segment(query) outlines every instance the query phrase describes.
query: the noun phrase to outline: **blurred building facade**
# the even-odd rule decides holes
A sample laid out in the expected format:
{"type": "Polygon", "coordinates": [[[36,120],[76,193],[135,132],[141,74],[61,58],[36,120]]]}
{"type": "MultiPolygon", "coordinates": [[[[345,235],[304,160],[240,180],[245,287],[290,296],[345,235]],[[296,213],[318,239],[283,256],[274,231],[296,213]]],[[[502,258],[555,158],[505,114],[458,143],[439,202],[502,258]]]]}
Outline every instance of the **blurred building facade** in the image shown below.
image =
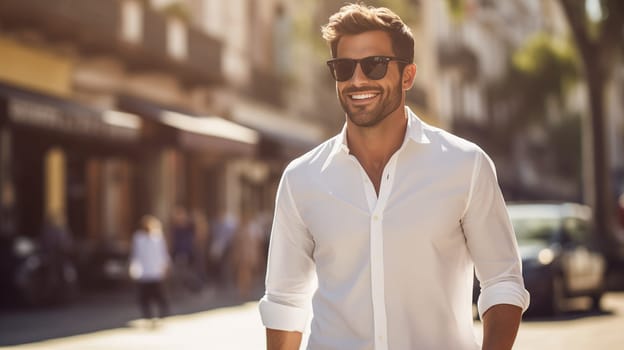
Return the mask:
{"type": "Polygon", "coordinates": [[[83,0],[56,2],[28,0],[0,2],[0,130],[3,221],[8,218],[14,223],[9,234],[37,237],[41,231],[44,217],[52,213],[64,217],[81,252],[89,254],[107,245],[124,252],[141,215],[152,212],[167,224],[174,207],[181,205],[212,220],[224,211],[237,215],[244,211],[271,211],[279,175],[287,161],[321,141],[326,131],[315,121],[306,121],[296,117],[314,102],[289,101],[290,95],[298,96],[289,86],[286,66],[293,63],[289,57],[280,57],[279,47],[288,46],[289,22],[282,4],[251,1],[201,1],[83,0]]]}

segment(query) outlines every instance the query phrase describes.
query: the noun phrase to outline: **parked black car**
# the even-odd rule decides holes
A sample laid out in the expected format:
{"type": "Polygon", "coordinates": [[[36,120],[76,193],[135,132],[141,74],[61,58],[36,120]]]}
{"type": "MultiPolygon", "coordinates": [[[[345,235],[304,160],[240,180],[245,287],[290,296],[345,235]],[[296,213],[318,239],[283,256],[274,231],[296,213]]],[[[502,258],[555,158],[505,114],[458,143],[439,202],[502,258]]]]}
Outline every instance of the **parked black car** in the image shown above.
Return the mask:
{"type": "MultiPolygon", "coordinates": [[[[605,290],[606,259],[597,247],[593,238],[592,212],[590,208],[584,205],[573,203],[508,203],[508,210],[517,239],[523,263],[523,274],[525,285],[531,296],[531,302],[528,313],[554,315],[565,309],[566,299],[579,296],[591,297],[593,308],[599,309],[601,299],[605,290]]],[[[478,281],[475,281],[475,299],[478,295],[478,281]]]]}
{"type": "Polygon", "coordinates": [[[90,289],[112,288],[129,282],[128,269],[129,252],[127,247],[120,242],[113,240],[107,240],[105,241],[91,242],[79,245],[80,247],[77,259],[78,263],[78,272],[82,283],[85,288],[90,289]]]}
{"type": "Polygon", "coordinates": [[[35,306],[69,302],[76,298],[78,291],[78,282],[76,268],[70,256],[64,256],[60,259],[51,260],[49,254],[41,248],[39,240],[29,236],[17,235],[12,237],[2,239],[2,290],[0,303],[6,305],[19,304],[29,306],[35,306]]]}

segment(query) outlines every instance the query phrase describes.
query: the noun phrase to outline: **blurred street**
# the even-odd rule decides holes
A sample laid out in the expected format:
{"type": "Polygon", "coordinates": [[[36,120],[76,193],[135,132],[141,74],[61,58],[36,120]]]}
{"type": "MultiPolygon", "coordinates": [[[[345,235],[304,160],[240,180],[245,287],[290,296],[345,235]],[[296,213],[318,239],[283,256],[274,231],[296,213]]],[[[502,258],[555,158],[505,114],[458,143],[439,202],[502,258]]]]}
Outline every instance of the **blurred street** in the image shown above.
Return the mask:
{"type": "MultiPolygon", "coordinates": [[[[533,350],[546,349],[553,350],[564,349],[568,350],[597,349],[611,350],[620,349],[624,341],[624,335],[621,330],[624,323],[624,292],[613,292],[605,295],[602,304],[602,312],[588,311],[577,307],[586,306],[583,299],[579,299],[577,303],[572,303],[570,310],[555,318],[528,318],[523,321],[514,347],[515,350],[533,350]]],[[[475,331],[480,332],[481,325],[476,323],[475,331]]]]}
{"type": "Polygon", "coordinates": [[[256,304],[262,293],[258,285],[249,298],[240,298],[235,288],[225,288],[221,290],[205,289],[197,293],[180,290],[170,293],[171,316],[154,324],[140,318],[134,290],[131,285],[120,290],[110,291],[83,297],[72,305],[29,310],[20,309],[5,311],[0,314],[0,348],[5,349],[168,349],[176,348],[185,349],[204,349],[208,348],[229,349],[259,348],[258,344],[263,344],[264,331],[261,325],[256,304]]]}
{"type": "MultiPolygon", "coordinates": [[[[36,311],[17,311],[0,315],[0,349],[44,349],[48,350],[99,349],[118,349],[122,350],[143,349],[261,349],[265,348],[264,331],[260,321],[255,300],[242,300],[235,297],[236,293],[234,289],[218,292],[209,290],[196,294],[179,295],[173,304],[173,315],[160,322],[155,328],[141,320],[137,320],[138,312],[134,303],[134,295],[128,290],[103,297],[92,296],[81,300],[71,307],[36,311]]],[[[621,331],[621,326],[624,322],[624,292],[611,292],[604,297],[602,312],[590,312],[573,309],[556,318],[528,318],[522,325],[514,348],[519,350],[560,349],[570,350],[595,348],[604,350],[619,349],[624,342],[624,335],[621,331]]],[[[475,321],[475,332],[481,335],[481,323],[475,321]]],[[[256,289],[254,295],[259,297],[260,289],[256,289]]],[[[583,299],[578,304],[582,306],[583,299]]]]}

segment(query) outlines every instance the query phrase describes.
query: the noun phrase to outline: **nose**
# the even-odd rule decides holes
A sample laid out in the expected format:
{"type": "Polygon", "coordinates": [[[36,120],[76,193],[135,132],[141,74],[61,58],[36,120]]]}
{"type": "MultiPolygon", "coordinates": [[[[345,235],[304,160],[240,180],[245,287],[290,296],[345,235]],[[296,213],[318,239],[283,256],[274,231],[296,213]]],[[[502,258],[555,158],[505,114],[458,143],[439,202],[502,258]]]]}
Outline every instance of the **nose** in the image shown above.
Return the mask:
{"type": "Polygon", "coordinates": [[[356,85],[361,82],[365,82],[368,81],[368,78],[364,73],[361,68],[361,65],[359,61],[356,65],[353,75],[350,80],[352,84],[356,85]]]}

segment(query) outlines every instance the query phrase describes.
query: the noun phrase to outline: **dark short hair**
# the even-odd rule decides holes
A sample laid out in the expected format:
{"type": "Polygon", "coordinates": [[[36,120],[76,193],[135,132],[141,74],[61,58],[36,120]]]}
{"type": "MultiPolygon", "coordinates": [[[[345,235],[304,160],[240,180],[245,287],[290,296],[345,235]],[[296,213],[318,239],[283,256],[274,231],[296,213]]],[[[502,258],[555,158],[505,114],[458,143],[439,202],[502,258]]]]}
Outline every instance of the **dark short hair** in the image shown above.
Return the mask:
{"type": "Polygon", "coordinates": [[[400,58],[412,62],[414,58],[414,39],[410,29],[401,19],[398,15],[386,8],[380,7],[365,6],[364,4],[358,3],[345,5],[336,13],[331,16],[328,23],[322,27],[322,36],[329,44],[331,48],[332,57],[336,57],[338,43],[342,36],[360,34],[369,31],[380,30],[386,32],[390,35],[394,54],[400,58]]]}

